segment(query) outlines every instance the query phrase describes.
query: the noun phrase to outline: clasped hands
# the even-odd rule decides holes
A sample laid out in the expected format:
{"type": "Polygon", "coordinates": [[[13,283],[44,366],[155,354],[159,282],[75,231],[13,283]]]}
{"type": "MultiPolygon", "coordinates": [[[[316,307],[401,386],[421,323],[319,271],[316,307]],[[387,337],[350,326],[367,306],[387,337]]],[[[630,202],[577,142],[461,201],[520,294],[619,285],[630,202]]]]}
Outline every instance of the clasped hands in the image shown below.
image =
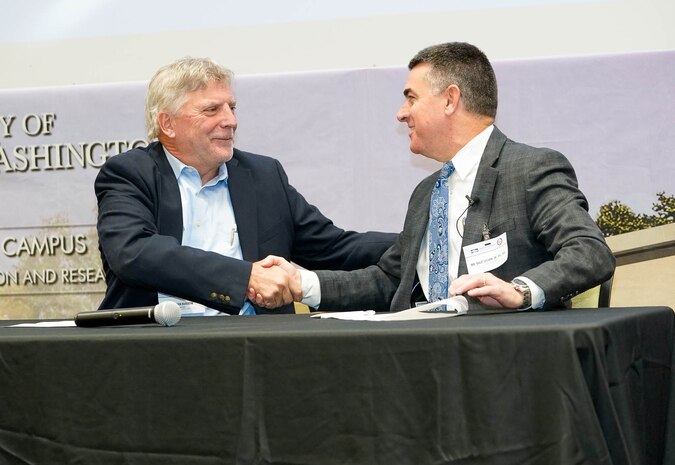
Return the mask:
{"type": "Polygon", "coordinates": [[[295,301],[300,302],[303,297],[301,286],[302,282],[300,273],[298,269],[282,257],[271,255],[253,264],[248,286],[247,298],[253,303],[259,306],[270,309],[277,308],[295,301]]]}
{"type": "MultiPolygon", "coordinates": [[[[277,308],[295,301],[299,302],[303,299],[301,274],[298,269],[282,257],[271,255],[253,264],[247,294],[249,300],[259,306],[270,309],[277,308]]],[[[504,281],[490,273],[478,273],[459,276],[450,284],[449,291],[450,295],[458,295],[462,294],[477,298],[484,304],[491,307],[504,308],[517,308],[522,304],[523,296],[508,282],[504,281]]]]}

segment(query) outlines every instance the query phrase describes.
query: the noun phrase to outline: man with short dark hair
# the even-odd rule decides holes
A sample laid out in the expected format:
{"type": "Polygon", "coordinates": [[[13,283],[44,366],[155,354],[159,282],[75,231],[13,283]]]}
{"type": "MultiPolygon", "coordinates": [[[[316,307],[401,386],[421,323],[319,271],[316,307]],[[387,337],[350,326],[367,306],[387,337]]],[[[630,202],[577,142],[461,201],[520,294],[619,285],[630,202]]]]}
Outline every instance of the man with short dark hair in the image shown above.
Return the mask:
{"type": "MultiPolygon", "coordinates": [[[[351,272],[319,271],[314,274],[305,272],[293,282],[301,282],[305,301],[330,310],[366,308],[395,311],[405,309],[421,301],[437,301],[459,293],[469,297],[470,306],[527,309],[567,307],[571,297],[606,280],[613,274],[616,260],[589,214],[587,201],[578,188],[574,170],[566,158],[554,150],[532,147],[509,140],[494,124],[497,108],[497,82],[489,59],[474,45],[455,42],[432,46],[420,51],[409,63],[410,72],[403,92],[405,100],[397,115],[398,120],[408,125],[411,151],[443,163],[443,168],[422,181],[413,192],[402,232],[397,241],[382,257],[377,265],[351,272]]],[[[270,257],[263,265],[281,264],[291,274],[298,275],[281,260],[270,257]]]]}

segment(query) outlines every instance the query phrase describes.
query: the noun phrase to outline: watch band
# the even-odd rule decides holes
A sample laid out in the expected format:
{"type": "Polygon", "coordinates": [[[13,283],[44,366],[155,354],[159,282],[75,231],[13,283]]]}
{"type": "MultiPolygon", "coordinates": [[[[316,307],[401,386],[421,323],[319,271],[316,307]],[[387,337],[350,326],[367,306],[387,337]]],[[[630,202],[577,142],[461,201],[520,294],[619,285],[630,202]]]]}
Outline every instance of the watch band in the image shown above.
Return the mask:
{"type": "Polygon", "coordinates": [[[531,308],[532,302],[532,298],[531,291],[527,283],[520,279],[516,278],[511,281],[512,285],[516,291],[520,292],[523,296],[523,301],[521,305],[518,309],[527,309],[531,308]]]}

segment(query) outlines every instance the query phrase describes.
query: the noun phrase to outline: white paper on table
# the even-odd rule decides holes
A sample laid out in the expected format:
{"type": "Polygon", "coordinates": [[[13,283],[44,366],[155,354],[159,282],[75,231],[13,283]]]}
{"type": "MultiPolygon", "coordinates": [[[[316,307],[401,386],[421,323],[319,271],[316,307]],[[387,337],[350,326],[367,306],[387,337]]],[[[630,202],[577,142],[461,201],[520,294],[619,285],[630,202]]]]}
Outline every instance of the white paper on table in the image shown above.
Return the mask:
{"type": "Polygon", "coordinates": [[[377,314],[374,310],[360,311],[334,312],[312,315],[312,318],[328,319],[329,318],[356,321],[404,321],[453,317],[466,314],[468,307],[468,303],[465,297],[461,296],[456,296],[450,298],[422,305],[414,308],[392,313],[383,313],[377,314]],[[443,311],[433,311],[433,309],[445,304],[451,310],[443,311]]]}
{"type": "Polygon", "coordinates": [[[43,321],[36,323],[24,323],[7,326],[5,327],[40,327],[44,328],[63,327],[76,327],[74,320],[65,320],[63,321],[43,321]]]}
{"type": "Polygon", "coordinates": [[[311,318],[327,319],[329,318],[336,319],[357,321],[370,320],[375,316],[376,312],[372,310],[368,310],[366,311],[350,311],[338,312],[320,313],[312,315],[311,314],[311,318]]]}

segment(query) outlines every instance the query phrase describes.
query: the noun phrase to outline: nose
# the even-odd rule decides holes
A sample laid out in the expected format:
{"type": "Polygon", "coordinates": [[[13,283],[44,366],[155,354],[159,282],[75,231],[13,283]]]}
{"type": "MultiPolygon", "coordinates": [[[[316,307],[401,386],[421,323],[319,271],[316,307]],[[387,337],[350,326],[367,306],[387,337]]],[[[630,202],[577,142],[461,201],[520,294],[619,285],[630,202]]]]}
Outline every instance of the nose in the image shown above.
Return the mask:
{"type": "Polygon", "coordinates": [[[408,111],[408,107],[406,103],[403,103],[399,109],[396,115],[396,117],[399,122],[406,122],[408,118],[409,113],[408,111]]]}
{"type": "Polygon", "coordinates": [[[228,127],[237,128],[237,121],[236,116],[233,109],[227,105],[225,105],[221,114],[221,121],[220,125],[223,127],[228,127]]]}

